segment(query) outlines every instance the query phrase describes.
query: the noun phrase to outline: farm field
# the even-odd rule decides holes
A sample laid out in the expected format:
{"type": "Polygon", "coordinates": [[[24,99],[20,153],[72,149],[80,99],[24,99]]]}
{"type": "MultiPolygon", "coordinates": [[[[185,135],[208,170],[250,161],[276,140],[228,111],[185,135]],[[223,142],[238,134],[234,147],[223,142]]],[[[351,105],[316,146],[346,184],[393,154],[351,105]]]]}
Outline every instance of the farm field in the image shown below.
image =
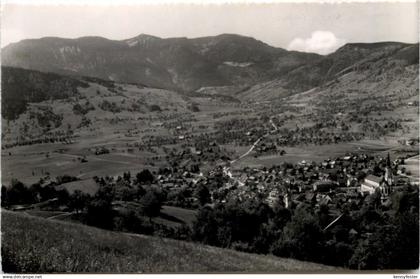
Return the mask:
{"type": "MultiPolygon", "coordinates": [[[[178,207],[170,206],[162,206],[159,216],[153,217],[152,220],[155,223],[163,225],[167,227],[178,227],[184,224],[191,227],[196,218],[197,210],[186,209],[178,207]]],[[[58,211],[40,210],[34,209],[23,211],[24,214],[43,218],[74,222],[79,222],[75,219],[70,218],[74,212],[58,211]]]]}
{"type": "Polygon", "coordinates": [[[82,225],[44,219],[2,210],[2,265],[5,272],[43,273],[60,272],[132,273],[146,273],[209,272],[214,273],[223,272],[227,273],[232,272],[248,273],[259,272],[274,272],[278,273],[295,272],[336,272],[341,269],[318,264],[274,257],[250,254],[192,243],[148,236],[107,231],[82,225]]]}
{"type": "Polygon", "coordinates": [[[160,215],[168,216],[173,218],[177,221],[177,225],[181,224],[185,224],[191,227],[196,218],[197,211],[178,207],[168,206],[162,206],[161,210],[160,215]]]}
{"type": "MultiPolygon", "coordinates": [[[[163,205],[159,213],[151,218],[152,222],[172,228],[178,227],[182,225],[186,225],[191,227],[196,219],[197,210],[188,209],[172,206],[163,205]]],[[[134,202],[127,202],[119,201],[114,206],[114,210],[118,211],[121,213],[126,213],[130,211],[130,210],[141,211],[141,204],[134,202]]]]}
{"type": "Polygon", "coordinates": [[[60,184],[60,188],[64,188],[70,193],[68,194],[72,194],[77,190],[78,190],[84,193],[88,194],[92,196],[96,193],[99,188],[99,186],[92,178],[88,178],[90,179],[79,180],[62,184],[61,186],[60,184]]]}
{"type": "Polygon", "coordinates": [[[75,176],[81,179],[87,179],[96,176],[114,176],[122,174],[125,171],[137,171],[146,165],[146,160],[154,155],[149,152],[143,151],[132,153],[126,152],[127,148],[127,142],[134,142],[134,139],[119,139],[115,137],[99,137],[95,139],[87,138],[78,138],[76,143],[70,144],[53,143],[43,144],[37,144],[29,146],[20,146],[1,151],[4,159],[2,166],[2,184],[9,184],[12,178],[16,178],[28,184],[34,183],[47,174],[53,177],[65,174],[75,176]],[[107,146],[116,150],[109,154],[96,155],[87,147],[107,146]],[[81,163],[80,159],[84,156],[88,162],[81,163]]]}
{"type": "Polygon", "coordinates": [[[12,156],[4,155],[7,160],[2,165],[2,184],[9,184],[12,178],[16,178],[25,183],[31,184],[36,182],[42,177],[49,175],[53,177],[61,175],[71,175],[83,179],[91,178],[94,176],[113,176],[118,175],[128,170],[134,171],[141,169],[144,165],[144,157],[134,157],[123,154],[106,154],[99,156],[91,155],[85,156],[88,162],[83,163],[76,159],[82,156],[68,153],[50,153],[47,158],[45,154],[29,154],[21,153],[17,150],[12,156]]]}
{"type": "Polygon", "coordinates": [[[418,180],[420,179],[420,168],[419,170],[420,156],[418,155],[416,156],[415,156],[405,160],[405,164],[401,166],[405,168],[410,172],[410,176],[418,180]]]}
{"type": "Polygon", "coordinates": [[[290,163],[298,163],[302,161],[311,162],[316,162],[318,163],[324,160],[342,156],[348,153],[363,153],[375,155],[381,155],[385,156],[389,151],[400,148],[395,144],[382,141],[371,141],[366,140],[362,141],[335,144],[320,145],[307,145],[299,147],[286,147],[282,148],[287,153],[283,155],[272,154],[274,155],[262,155],[255,157],[256,153],[252,152],[245,158],[233,164],[233,168],[240,169],[247,166],[256,166],[254,167],[262,166],[269,167],[273,165],[278,165],[285,162],[290,163]]]}

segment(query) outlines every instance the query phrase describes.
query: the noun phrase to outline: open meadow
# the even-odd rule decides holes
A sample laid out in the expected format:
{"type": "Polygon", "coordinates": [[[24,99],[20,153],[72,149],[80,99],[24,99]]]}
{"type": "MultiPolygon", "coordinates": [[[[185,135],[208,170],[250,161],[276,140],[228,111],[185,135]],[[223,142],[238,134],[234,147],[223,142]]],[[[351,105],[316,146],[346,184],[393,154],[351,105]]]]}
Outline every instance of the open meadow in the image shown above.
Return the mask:
{"type": "Polygon", "coordinates": [[[2,260],[3,271],[10,273],[61,273],[65,272],[122,273],[200,273],[237,272],[241,273],[270,272],[280,273],[295,272],[336,272],[340,269],[323,265],[289,259],[250,254],[192,243],[148,236],[107,231],[82,225],[58,221],[42,219],[21,213],[15,213],[2,210],[2,260]]]}

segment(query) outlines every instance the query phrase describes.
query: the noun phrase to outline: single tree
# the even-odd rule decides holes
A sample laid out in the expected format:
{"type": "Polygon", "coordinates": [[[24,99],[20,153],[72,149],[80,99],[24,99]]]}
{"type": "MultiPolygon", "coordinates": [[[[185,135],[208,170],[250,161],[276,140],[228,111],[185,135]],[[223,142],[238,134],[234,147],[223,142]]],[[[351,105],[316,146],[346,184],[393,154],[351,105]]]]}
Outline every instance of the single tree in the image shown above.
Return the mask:
{"type": "Polygon", "coordinates": [[[152,217],[158,216],[160,212],[161,208],[161,201],[158,195],[154,190],[151,189],[146,192],[146,194],[141,198],[140,202],[142,206],[142,211],[144,215],[148,216],[150,221],[152,221],[152,217]]]}

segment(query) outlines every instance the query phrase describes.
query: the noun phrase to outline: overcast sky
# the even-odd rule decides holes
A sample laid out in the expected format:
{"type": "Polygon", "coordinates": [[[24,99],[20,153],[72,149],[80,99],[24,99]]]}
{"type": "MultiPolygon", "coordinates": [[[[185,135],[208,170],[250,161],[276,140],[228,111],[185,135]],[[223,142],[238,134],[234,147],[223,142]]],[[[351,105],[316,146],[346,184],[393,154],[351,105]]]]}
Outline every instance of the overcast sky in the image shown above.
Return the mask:
{"type": "Polygon", "coordinates": [[[48,36],[72,38],[95,35],[117,40],[130,38],[143,33],[163,37],[192,37],[209,36],[224,33],[234,33],[253,37],[276,47],[326,54],[332,52],[345,43],[350,42],[370,42],[385,41],[418,42],[417,16],[418,10],[416,2],[409,3],[365,3],[319,4],[258,4],[241,5],[237,4],[225,5],[178,5],[96,6],[38,6],[7,4],[2,5],[1,46],[27,38],[38,38],[48,36]]]}

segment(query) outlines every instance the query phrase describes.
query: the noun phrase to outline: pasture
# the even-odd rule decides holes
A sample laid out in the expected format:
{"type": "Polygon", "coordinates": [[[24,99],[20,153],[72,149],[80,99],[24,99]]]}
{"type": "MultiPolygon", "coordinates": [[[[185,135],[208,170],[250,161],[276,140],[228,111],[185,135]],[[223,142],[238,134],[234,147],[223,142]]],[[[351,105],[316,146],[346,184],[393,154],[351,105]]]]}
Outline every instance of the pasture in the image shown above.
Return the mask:
{"type": "Polygon", "coordinates": [[[398,147],[395,143],[389,142],[363,140],[365,141],[361,141],[344,143],[323,145],[303,145],[295,147],[287,147],[281,148],[286,151],[285,155],[272,154],[270,155],[262,155],[255,158],[256,152],[252,151],[249,155],[233,164],[233,169],[241,169],[247,166],[252,167],[261,167],[263,166],[268,167],[281,164],[285,162],[290,163],[297,163],[303,160],[307,162],[320,162],[327,159],[333,159],[337,157],[343,156],[348,153],[363,153],[381,155],[385,156],[389,150],[389,152],[398,147]]]}
{"type": "Polygon", "coordinates": [[[182,224],[185,224],[191,227],[196,218],[197,211],[178,207],[170,206],[162,206],[162,208],[160,212],[160,216],[155,219],[163,219],[167,221],[171,221],[172,219],[172,223],[178,223],[174,226],[178,226],[182,224]]]}
{"type": "MultiPolygon", "coordinates": [[[[84,180],[92,178],[94,176],[115,176],[127,171],[134,173],[141,171],[146,166],[151,169],[156,169],[146,162],[157,155],[146,151],[136,151],[131,153],[127,152],[127,143],[129,139],[108,136],[108,137],[87,138],[79,139],[73,144],[50,143],[44,144],[36,144],[28,146],[19,146],[7,149],[2,151],[2,184],[8,185],[13,177],[27,184],[31,184],[48,175],[53,178],[60,175],[68,175],[75,176],[84,180]],[[93,149],[96,146],[106,146],[112,151],[108,154],[95,155],[93,149]],[[85,158],[88,162],[82,162],[81,158],[85,158]]],[[[153,160],[157,166],[160,161],[153,160]]],[[[136,139],[131,139],[132,142],[136,139]]]]}
{"type": "MultiPolygon", "coordinates": [[[[171,228],[180,227],[178,226],[185,225],[192,226],[193,222],[195,221],[197,212],[196,210],[186,209],[178,207],[170,206],[163,205],[158,216],[153,217],[152,220],[155,223],[171,228]]],[[[141,204],[134,202],[128,202],[120,201],[114,205],[114,209],[120,213],[125,214],[129,212],[127,211],[141,212],[142,208],[141,204]]]]}
{"type": "Polygon", "coordinates": [[[405,160],[405,164],[400,167],[403,167],[408,171],[410,175],[408,175],[418,181],[420,177],[420,171],[419,166],[420,156],[418,155],[413,157],[412,157],[405,160]]]}

